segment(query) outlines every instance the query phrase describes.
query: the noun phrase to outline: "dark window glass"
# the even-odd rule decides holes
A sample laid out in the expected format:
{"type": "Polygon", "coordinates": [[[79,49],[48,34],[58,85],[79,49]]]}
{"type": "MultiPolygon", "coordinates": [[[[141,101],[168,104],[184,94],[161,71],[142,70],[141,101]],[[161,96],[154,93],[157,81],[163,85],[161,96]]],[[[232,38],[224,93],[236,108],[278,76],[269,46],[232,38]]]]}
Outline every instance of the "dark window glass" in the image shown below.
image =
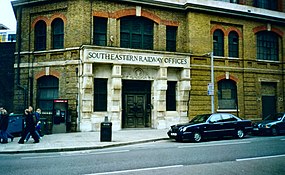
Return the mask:
{"type": "Polygon", "coordinates": [[[254,0],[254,6],[260,8],[268,9],[271,10],[277,10],[278,8],[278,0],[254,0]]]}
{"type": "Polygon", "coordinates": [[[229,57],[234,57],[238,58],[239,57],[238,53],[239,51],[238,47],[239,49],[239,43],[238,34],[235,32],[230,32],[229,35],[229,39],[228,37],[229,41],[229,48],[228,46],[229,52],[229,57]]]}
{"type": "Polygon", "coordinates": [[[272,32],[264,31],[265,32],[261,32],[257,33],[257,59],[262,60],[268,60],[277,61],[279,60],[278,56],[279,52],[278,39],[278,35],[272,32]]]}
{"type": "Polygon", "coordinates": [[[218,101],[219,109],[236,109],[237,105],[237,89],[236,84],[235,82],[231,80],[226,80],[226,79],[218,82],[218,101]]]}
{"type": "Polygon", "coordinates": [[[154,25],[152,21],[142,17],[135,17],[131,16],[129,17],[125,17],[121,19],[120,26],[120,46],[125,48],[146,49],[152,50],[153,48],[153,29],[154,25]]]}
{"type": "Polygon", "coordinates": [[[166,99],[166,110],[169,111],[176,111],[176,86],[177,82],[175,81],[168,81],[167,84],[166,99]]]}
{"type": "Polygon", "coordinates": [[[16,34],[8,34],[8,41],[14,42],[15,40],[16,42],[16,34]]]}
{"type": "Polygon", "coordinates": [[[240,0],[217,0],[215,1],[220,1],[233,3],[237,3],[238,5],[239,1],[240,0]]]}
{"type": "Polygon", "coordinates": [[[54,19],[51,25],[52,29],[52,48],[55,49],[59,49],[64,48],[64,23],[62,19],[58,18],[54,19]]]}
{"type": "Polygon", "coordinates": [[[171,26],[166,26],[166,49],[167,51],[171,51],[175,52],[176,50],[176,41],[177,27],[171,26]]]}
{"type": "Polygon", "coordinates": [[[38,21],[35,26],[35,50],[39,51],[41,50],[45,50],[46,48],[46,23],[43,21],[38,21]]]}
{"type": "Polygon", "coordinates": [[[102,46],[106,46],[107,44],[107,23],[108,19],[107,18],[95,17],[93,18],[94,22],[94,31],[93,36],[94,34],[93,40],[93,44],[95,45],[102,46]]]}
{"type": "Polygon", "coordinates": [[[94,81],[94,111],[107,111],[107,79],[99,79],[95,78],[94,81]]]}
{"type": "Polygon", "coordinates": [[[51,76],[43,76],[37,80],[38,93],[37,100],[37,106],[42,109],[42,112],[48,114],[52,112],[53,106],[53,100],[58,98],[59,96],[59,82],[58,78],[51,76]]]}
{"type": "Polygon", "coordinates": [[[217,30],[214,32],[213,39],[213,44],[214,52],[214,56],[224,56],[224,32],[223,34],[222,30],[217,30]]]}

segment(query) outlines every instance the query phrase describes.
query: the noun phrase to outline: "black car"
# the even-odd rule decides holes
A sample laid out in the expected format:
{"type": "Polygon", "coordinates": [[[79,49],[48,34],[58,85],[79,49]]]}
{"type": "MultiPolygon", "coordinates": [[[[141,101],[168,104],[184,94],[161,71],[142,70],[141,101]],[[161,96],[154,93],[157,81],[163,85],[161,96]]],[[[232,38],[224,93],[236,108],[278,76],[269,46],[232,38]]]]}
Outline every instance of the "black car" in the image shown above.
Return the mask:
{"type": "Polygon", "coordinates": [[[233,136],[237,138],[243,138],[247,133],[251,132],[252,128],[252,122],[249,120],[243,120],[239,118],[232,114],[226,113],[216,113],[212,114],[208,114],[198,115],[192,119],[189,123],[173,125],[167,133],[169,137],[176,140],[176,141],[191,140],[195,142],[200,142],[203,138],[210,137],[214,137],[233,136]]]}
{"type": "Polygon", "coordinates": [[[285,131],[285,113],[275,113],[277,114],[272,114],[267,116],[263,121],[259,122],[257,122],[253,123],[253,132],[251,132],[255,135],[278,135],[283,133],[284,135],[285,131]]]}

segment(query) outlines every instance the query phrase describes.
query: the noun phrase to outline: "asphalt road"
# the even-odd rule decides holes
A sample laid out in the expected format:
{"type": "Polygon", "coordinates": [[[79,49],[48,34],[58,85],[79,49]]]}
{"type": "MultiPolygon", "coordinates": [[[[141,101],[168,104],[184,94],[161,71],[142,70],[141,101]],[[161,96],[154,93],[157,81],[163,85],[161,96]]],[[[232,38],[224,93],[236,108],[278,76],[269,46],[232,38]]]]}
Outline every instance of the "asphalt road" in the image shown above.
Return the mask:
{"type": "Polygon", "coordinates": [[[285,174],[285,136],[278,136],[276,137],[248,137],[241,140],[237,139],[215,140],[199,143],[180,143],[169,140],[112,148],[97,150],[92,150],[72,152],[50,153],[42,154],[44,153],[5,155],[1,155],[0,160],[0,174],[7,175],[57,175],[66,174],[71,175],[76,174],[84,175],[133,174],[137,175],[144,174],[160,175],[161,174],[172,174],[215,175],[281,175],[285,174]]]}

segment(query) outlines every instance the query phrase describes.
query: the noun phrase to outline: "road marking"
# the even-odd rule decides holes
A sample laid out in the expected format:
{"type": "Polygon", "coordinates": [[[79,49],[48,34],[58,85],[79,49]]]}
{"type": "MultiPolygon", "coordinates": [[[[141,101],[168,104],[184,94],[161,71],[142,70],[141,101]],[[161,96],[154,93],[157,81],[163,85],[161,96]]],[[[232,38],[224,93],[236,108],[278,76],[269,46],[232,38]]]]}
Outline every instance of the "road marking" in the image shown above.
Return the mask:
{"type": "Polygon", "coordinates": [[[64,157],[75,156],[92,155],[108,154],[117,153],[121,153],[131,151],[129,150],[119,150],[117,151],[113,151],[97,152],[93,152],[93,153],[89,151],[82,151],[61,153],[58,155],[39,156],[22,157],[20,158],[24,160],[25,159],[36,159],[53,158],[64,157]]]}
{"type": "Polygon", "coordinates": [[[223,143],[209,144],[203,144],[203,145],[201,144],[185,146],[178,146],[178,148],[194,148],[205,147],[216,146],[220,146],[233,145],[244,144],[248,144],[252,142],[235,142],[233,143],[223,143]]]}
{"type": "Polygon", "coordinates": [[[274,158],[285,157],[285,154],[281,155],[277,155],[271,156],[255,157],[249,158],[240,159],[236,159],[236,161],[245,161],[256,160],[267,159],[274,158]]]}
{"type": "Polygon", "coordinates": [[[124,170],[120,171],[106,172],[101,173],[85,174],[86,175],[104,175],[113,174],[126,173],[137,172],[141,171],[145,171],[156,170],[163,169],[176,168],[184,166],[182,165],[175,165],[171,166],[165,166],[161,167],[145,168],[140,169],[124,170]]]}

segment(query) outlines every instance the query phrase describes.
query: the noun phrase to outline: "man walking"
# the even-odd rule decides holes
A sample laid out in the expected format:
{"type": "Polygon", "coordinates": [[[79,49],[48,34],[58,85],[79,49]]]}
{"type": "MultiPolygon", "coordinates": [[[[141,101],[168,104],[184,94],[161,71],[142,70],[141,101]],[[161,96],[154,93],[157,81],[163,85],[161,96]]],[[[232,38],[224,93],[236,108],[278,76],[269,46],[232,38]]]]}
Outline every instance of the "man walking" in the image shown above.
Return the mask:
{"type": "Polygon", "coordinates": [[[0,123],[1,139],[2,139],[1,143],[4,144],[8,143],[7,132],[8,125],[9,121],[7,113],[8,112],[4,109],[2,109],[1,112],[1,119],[0,123]]]}
{"type": "Polygon", "coordinates": [[[24,114],[26,118],[25,117],[26,124],[26,128],[25,126],[24,132],[20,139],[18,143],[20,144],[24,144],[24,141],[28,133],[30,133],[32,136],[34,140],[34,143],[39,143],[39,138],[36,133],[35,131],[37,122],[36,118],[33,112],[33,109],[30,105],[29,108],[25,110],[25,113],[24,114]]]}

